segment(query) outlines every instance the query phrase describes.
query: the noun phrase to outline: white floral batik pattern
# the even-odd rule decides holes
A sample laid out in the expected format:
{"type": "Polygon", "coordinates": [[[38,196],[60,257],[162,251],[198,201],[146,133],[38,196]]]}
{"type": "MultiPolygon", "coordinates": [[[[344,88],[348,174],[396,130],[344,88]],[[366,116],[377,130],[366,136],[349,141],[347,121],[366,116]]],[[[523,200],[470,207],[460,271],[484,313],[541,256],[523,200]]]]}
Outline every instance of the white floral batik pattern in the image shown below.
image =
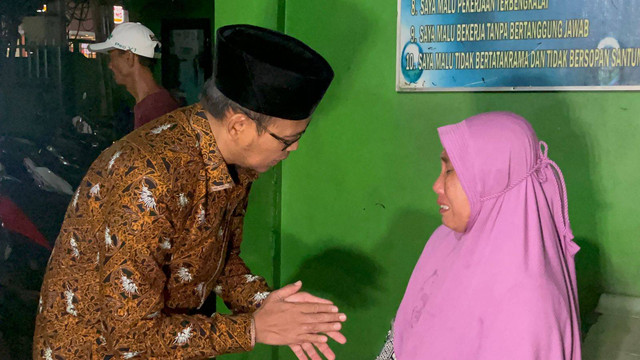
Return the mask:
{"type": "Polygon", "coordinates": [[[160,248],[166,250],[170,250],[172,246],[172,245],[169,239],[167,238],[163,238],[163,240],[160,244],[160,248]]]}
{"type": "Polygon", "coordinates": [[[191,339],[192,333],[192,326],[190,325],[184,329],[177,334],[174,339],[173,344],[182,346],[183,345],[188,344],[190,337],[191,339]]]}
{"type": "Polygon", "coordinates": [[[254,302],[259,303],[263,302],[270,294],[270,292],[257,292],[253,297],[254,302]]]}
{"type": "Polygon", "coordinates": [[[131,359],[142,354],[142,352],[125,352],[121,355],[123,355],[123,359],[131,359]]]}
{"type": "Polygon", "coordinates": [[[78,258],[80,254],[77,245],[77,243],[74,237],[71,237],[69,241],[73,256],[77,258],[78,258]]]}
{"type": "Polygon", "coordinates": [[[168,124],[164,124],[157,127],[151,130],[150,133],[155,135],[159,134],[164,131],[170,128],[175,124],[170,123],[168,124]]]}
{"type": "Polygon", "coordinates": [[[191,282],[193,278],[191,274],[187,268],[185,267],[180,267],[177,272],[178,278],[179,278],[181,282],[186,283],[191,282]]]}
{"type": "Polygon", "coordinates": [[[44,350],[43,355],[45,360],[53,360],[52,351],[52,349],[48,347],[45,349],[44,350]]]}
{"type": "Polygon", "coordinates": [[[119,158],[122,153],[122,151],[117,151],[112,157],[109,162],[108,165],[108,170],[112,170],[111,169],[115,162],[117,158],[119,158]]]}
{"type": "Polygon", "coordinates": [[[182,208],[184,208],[189,204],[189,200],[185,194],[183,193],[182,193],[178,195],[179,206],[182,208]]]}
{"type": "Polygon", "coordinates": [[[129,296],[133,295],[138,293],[138,289],[136,284],[130,279],[125,275],[121,276],[122,287],[124,292],[129,296]]]}
{"type": "Polygon", "coordinates": [[[110,233],[110,229],[107,227],[106,226],[105,233],[105,245],[108,247],[113,247],[113,242],[110,233]]]}
{"type": "Polygon", "coordinates": [[[89,192],[92,197],[100,196],[100,184],[95,184],[92,188],[91,186],[90,192],[89,192]]]}
{"type": "Polygon", "coordinates": [[[75,294],[69,289],[68,289],[64,292],[66,303],[66,312],[74,316],[78,316],[76,309],[73,303],[73,301],[75,294]]]}
{"type": "Polygon", "coordinates": [[[262,277],[250,274],[246,274],[245,277],[247,283],[253,282],[260,279],[262,277]]]}
{"type": "Polygon", "coordinates": [[[78,199],[80,190],[79,186],[75,193],[73,198],[72,205],[75,208],[77,204],[78,199]]]}
{"type": "Polygon", "coordinates": [[[151,209],[156,210],[156,202],[153,196],[153,195],[146,185],[145,184],[142,188],[140,196],[140,200],[144,205],[147,209],[151,209]]]}
{"type": "Polygon", "coordinates": [[[214,291],[217,295],[221,295],[222,293],[222,286],[220,285],[218,285],[214,287],[214,291]]]}

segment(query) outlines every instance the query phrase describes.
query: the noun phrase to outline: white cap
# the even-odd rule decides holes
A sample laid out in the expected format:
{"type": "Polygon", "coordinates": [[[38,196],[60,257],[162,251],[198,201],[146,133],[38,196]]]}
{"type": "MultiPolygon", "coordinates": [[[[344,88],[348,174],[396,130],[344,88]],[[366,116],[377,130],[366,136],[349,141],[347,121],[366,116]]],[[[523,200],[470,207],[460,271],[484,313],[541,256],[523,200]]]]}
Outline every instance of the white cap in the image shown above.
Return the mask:
{"type": "Polygon", "coordinates": [[[118,25],[104,43],[89,44],[90,51],[106,53],[111,50],[118,49],[131,52],[138,55],[149,58],[154,58],[156,45],[160,45],[160,43],[151,30],[140,23],[133,23],[129,22],[118,25]]]}

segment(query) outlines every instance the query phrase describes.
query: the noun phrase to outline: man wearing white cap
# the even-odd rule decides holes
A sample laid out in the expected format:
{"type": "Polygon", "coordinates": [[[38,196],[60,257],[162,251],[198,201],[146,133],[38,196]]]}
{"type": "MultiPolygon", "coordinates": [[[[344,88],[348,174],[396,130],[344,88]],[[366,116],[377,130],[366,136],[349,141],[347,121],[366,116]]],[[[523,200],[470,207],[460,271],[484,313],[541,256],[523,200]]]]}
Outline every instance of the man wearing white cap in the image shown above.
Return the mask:
{"type": "Polygon", "coordinates": [[[151,69],[155,62],[154,58],[155,48],[161,44],[150,29],[139,23],[124,23],[115,28],[112,33],[105,42],[89,45],[90,50],[95,52],[108,53],[110,57],[109,67],[113,72],[116,83],[125,86],[127,90],[136,100],[134,111],[135,116],[134,129],[146,123],[178,108],[178,104],[168,91],[157,84],[153,77],[151,69]]]}

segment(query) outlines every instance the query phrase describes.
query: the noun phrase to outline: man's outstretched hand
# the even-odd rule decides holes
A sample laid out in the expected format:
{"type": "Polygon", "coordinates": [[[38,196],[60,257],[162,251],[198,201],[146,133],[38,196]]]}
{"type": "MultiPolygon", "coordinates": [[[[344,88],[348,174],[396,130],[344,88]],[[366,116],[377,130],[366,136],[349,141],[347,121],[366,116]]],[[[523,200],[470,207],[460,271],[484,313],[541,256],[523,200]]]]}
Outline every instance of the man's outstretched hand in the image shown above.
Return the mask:
{"type": "Polygon", "coordinates": [[[338,308],[328,300],[316,297],[310,294],[300,291],[302,284],[298,281],[273,292],[267,297],[260,308],[254,314],[256,333],[256,342],[272,345],[289,345],[300,360],[307,360],[307,355],[313,360],[321,360],[313,345],[330,360],[335,359],[335,355],[327,344],[329,337],[342,344],[346,343],[346,339],[340,332],[342,322],[346,321],[346,316],[338,312],[338,308]]]}
{"type": "MultiPolygon", "coordinates": [[[[329,360],[335,360],[335,354],[331,349],[327,343],[312,343],[308,342],[306,343],[289,345],[291,349],[298,358],[300,360],[323,360],[317,353],[316,348],[329,360]]],[[[305,292],[299,292],[285,299],[285,301],[292,302],[320,303],[327,304],[334,304],[329,300],[317,297],[305,292]]],[[[325,334],[337,342],[343,345],[347,341],[346,337],[337,330],[336,331],[326,332],[325,334]]]]}

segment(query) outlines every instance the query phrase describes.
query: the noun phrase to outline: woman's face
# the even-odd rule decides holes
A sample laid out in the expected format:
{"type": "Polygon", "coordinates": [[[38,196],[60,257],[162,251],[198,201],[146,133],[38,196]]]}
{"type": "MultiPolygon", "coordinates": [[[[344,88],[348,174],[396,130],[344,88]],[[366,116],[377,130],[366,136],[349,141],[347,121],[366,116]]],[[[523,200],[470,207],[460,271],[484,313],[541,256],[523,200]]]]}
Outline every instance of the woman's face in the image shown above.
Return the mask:
{"type": "Polygon", "coordinates": [[[455,170],[452,165],[446,151],[443,150],[441,157],[441,172],[433,186],[433,190],[438,196],[437,202],[439,206],[443,224],[453,230],[460,233],[465,232],[470,215],[470,205],[467,197],[462,187],[455,170]]]}

